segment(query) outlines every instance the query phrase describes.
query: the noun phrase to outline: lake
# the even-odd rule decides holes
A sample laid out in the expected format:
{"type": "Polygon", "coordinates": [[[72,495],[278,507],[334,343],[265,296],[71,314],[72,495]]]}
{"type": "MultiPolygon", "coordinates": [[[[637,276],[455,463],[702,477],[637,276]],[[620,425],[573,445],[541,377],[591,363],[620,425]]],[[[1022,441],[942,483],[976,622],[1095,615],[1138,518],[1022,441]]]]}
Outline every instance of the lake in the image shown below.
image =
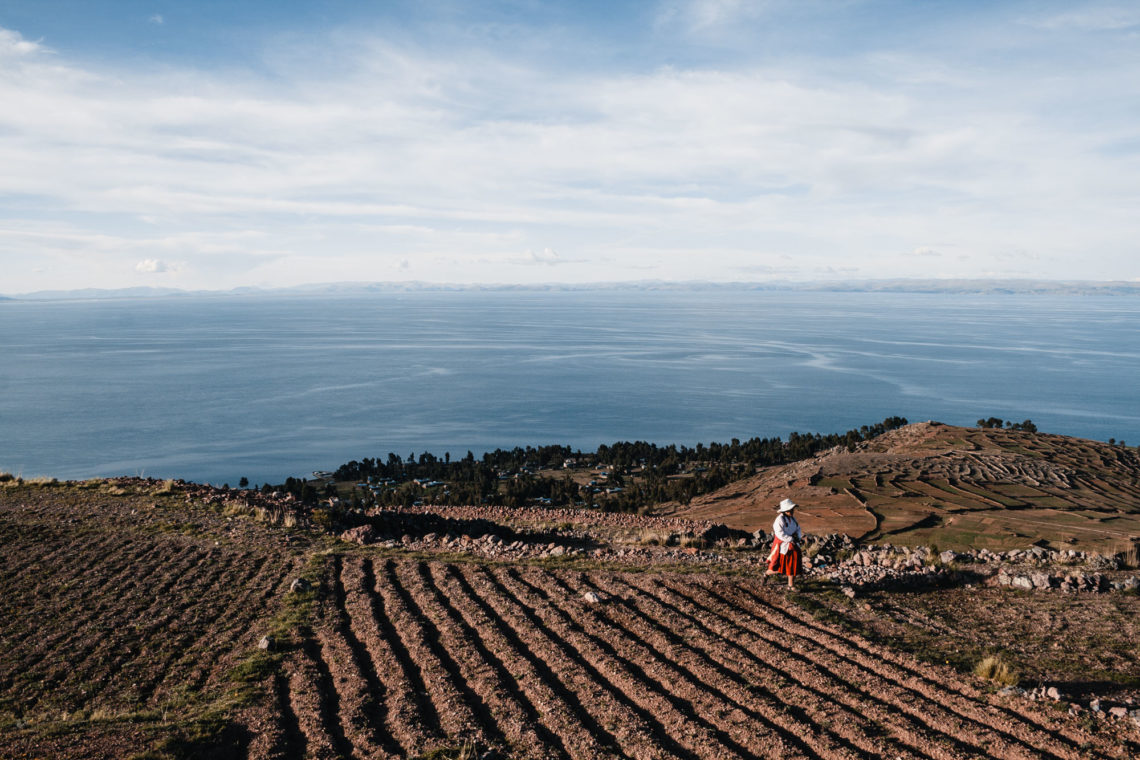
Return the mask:
{"type": "Polygon", "coordinates": [[[425,451],[456,456],[502,447],[558,443],[588,449],[623,439],[685,444],[804,432],[840,432],[894,415],[970,426],[979,418],[1032,419],[1042,431],[1140,444],[1137,380],[1140,375],[1140,299],[1124,296],[819,293],[732,291],[520,291],[398,292],[351,296],[265,295],[0,303],[0,471],[65,478],[139,474],[235,485],[243,475],[253,483],[277,482],[356,459],[425,451]]]}

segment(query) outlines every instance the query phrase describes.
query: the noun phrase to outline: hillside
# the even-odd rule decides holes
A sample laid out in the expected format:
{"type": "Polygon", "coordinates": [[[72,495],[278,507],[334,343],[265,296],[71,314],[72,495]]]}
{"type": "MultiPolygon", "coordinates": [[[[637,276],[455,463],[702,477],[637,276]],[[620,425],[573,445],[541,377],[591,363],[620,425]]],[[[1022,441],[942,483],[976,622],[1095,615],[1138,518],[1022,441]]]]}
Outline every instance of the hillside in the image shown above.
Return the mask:
{"type": "Polygon", "coordinates": [[[910,574],[936,582],[919,593],[867,589],[853,602],[821,574],[808,574],[795,594],[762,579],[767,548],[709,523],[592,511],[430,506],[363,513],[313,510],[284,496],[140,479],[32,484],[0,475],[0,758],[244,759],[361,758],[828,758],[1127,758],[1140,752],[1139,597],[1132,591],[1037,593],[991,584],[975,588],[973,579],[996,568],[910,574]],[[1064,696],[1051,700],[996,686],[971,672],[987,655],[1006,658],[1025,687],[1048,686],[1064,696]]]}
{"type": "Polygon", "coordinates": [[[1093,441],[1033,432],[957,427],[930,422],[909,425],[858,445],[855,450],[833,449],[806,461],[768,469],[715,492],[695,498],[688,506],[672,505],[664,511],[679,517],[718,521],[743,530],[770,529],[776,503],[788,496],[802,507],[796,514],[806,531],[816,533],[844,532],[856,538],[912,545],[934,544],[944,548],[1022,548],[1030,544],[1110,553],[1125,550],[1131,537],[1140,537],[1140,459],[1135,450],[1093,441]]]}

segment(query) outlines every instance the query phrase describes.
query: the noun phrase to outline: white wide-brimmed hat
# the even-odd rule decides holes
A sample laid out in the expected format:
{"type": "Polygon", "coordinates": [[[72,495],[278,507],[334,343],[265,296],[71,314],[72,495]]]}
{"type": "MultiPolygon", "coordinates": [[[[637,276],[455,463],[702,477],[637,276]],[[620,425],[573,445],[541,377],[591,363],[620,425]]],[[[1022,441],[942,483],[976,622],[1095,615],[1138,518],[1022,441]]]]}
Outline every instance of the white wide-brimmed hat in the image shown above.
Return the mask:
{"type": "Polygon", "coordinates": [[[782,513],[792,511],[797,505],[791,500],[786,498],[781,501],[779,505],[778,512],[782,513]]]}

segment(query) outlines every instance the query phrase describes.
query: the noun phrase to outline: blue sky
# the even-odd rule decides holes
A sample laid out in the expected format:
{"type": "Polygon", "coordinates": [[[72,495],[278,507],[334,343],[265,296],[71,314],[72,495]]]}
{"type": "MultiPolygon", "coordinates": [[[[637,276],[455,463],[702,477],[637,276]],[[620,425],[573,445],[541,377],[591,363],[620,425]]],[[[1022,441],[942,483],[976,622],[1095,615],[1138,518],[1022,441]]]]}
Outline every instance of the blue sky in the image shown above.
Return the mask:
{"type": "Polygon", "coordinates": [[[0,292],[145,285],[191,288],[269,287],[348,280],[519,283],[660,280],[754,281],[908,277],[1138,280],[1140,267],[1140,5],[1125,3],[664,0],[657,2],[139,2],[5,0],[0,10],[0,292]]]}

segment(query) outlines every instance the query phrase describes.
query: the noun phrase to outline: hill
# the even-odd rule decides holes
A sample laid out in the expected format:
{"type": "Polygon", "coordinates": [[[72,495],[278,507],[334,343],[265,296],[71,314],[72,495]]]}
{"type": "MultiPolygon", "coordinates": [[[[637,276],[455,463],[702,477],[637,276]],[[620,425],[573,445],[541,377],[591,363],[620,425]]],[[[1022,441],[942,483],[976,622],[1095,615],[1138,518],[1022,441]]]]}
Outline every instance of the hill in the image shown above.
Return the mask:
{"type": "Polygon", "coordinates": [[[132,478],[81,482],[27,482],[0,474],[0,758],[244,759],[359,758],[804,758],[1127,758],[1140,751],[1136,638],[1140,635],[1140,598],[1131,592],[1049,594],[985,585],[941,568],[936,577],[957,586],[899,593],[868,591],[853,602],[818,575],[807,575],[796,594],[763,582],[766,549],[705,522],[563,509],[431,506],[363,511],[306,507],[288,496],[132,478]],[[1050,687],[1063,697],[1033,699],[972,674],[985,656],[999,657],[1016,671],[1005,680],[1050,687]]]}
{"type": "Polygon", "coordinates": [[[1135,450],[1099,442],[1020,430],[967,428],[928,422],[909,425],[857,445],[853,451],[838,447],[794,464],[769,468],[712,493],[694,498],[688,506],[670,505],[663,512],[688,519],[714,520],[742,530],[770,529],[776,503],[788,496],[802,507],[796,514],[806,531],[816,533],[844,532],[856,538],[911,545],[934,544],[944,548],[1023,548],[1030,545],[1119,553],[1140,533],[1140,458],[1135,450]]]}

